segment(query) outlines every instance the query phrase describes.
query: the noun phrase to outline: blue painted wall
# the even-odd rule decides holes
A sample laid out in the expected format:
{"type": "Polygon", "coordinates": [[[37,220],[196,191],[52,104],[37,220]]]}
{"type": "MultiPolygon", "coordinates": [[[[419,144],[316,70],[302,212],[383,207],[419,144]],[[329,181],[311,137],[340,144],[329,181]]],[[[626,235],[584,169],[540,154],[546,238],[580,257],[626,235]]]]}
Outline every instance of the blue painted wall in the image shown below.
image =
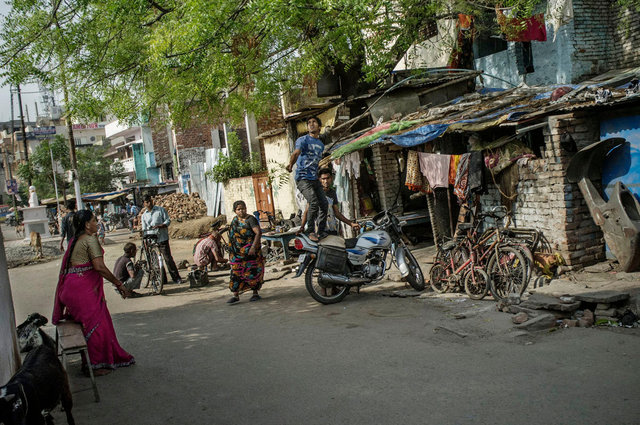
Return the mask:
{"type": "Polygon", "coordinates": [[[600,136],[601,140],[613,137],[622,137],[626,139],[628,143],[608,153],[603,165],[603,186],[607,197],[610,193],[616,181],[620,181],[626,185],[640,201],[640,115],[633,115],[602,121],[600,125],[600,136]]]}

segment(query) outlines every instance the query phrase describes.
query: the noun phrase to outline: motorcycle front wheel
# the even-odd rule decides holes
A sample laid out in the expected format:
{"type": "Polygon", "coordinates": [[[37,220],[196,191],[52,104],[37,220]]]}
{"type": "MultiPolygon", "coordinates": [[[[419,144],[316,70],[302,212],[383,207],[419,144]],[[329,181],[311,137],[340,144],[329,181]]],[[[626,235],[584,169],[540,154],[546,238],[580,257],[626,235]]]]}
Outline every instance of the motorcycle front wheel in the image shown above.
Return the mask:
{"type": "Polygon", "coordinates": [[[345,285],[341,286],[336,285],[330,288],[325,288],[319,284],[319,271],[315,267],[315,260],[309,264],[305,273],[305,286],[312,298],[318,302],[326,305],[340,302],[345,298],[349,291],[349,287],[345,285]]]}
{"type": "Polygon", "coordinates": [[[405,256],[409,270],[409,274],[406,278],[410,285],[417,291],[423,291],[425,288],[425,283],[424,276],[418,263],[416,259],[411,252],[407,249],[405,249],[405,256]]]}

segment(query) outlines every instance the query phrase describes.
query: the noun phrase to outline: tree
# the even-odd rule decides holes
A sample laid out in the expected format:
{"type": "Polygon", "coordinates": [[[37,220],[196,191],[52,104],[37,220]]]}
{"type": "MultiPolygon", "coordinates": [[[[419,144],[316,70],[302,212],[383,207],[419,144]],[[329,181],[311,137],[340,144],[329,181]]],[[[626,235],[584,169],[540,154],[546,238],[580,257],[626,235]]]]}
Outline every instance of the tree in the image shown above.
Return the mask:
{"type": "MultiPolygon", "coordinates": [[[[321,0],[313,3],[305,0],[14,0],[12,15],[21,19],[6,20],[0,51],[0,65],[9,67],[7,77],[15,83],[35,78],[59,88],[65,81],[70,93],[69,106],[75,116],[95,117],[107,109],[121,119],[136,120],[142,110],[153,111],[156,104],[168,105],[174,119],[179,122],[195,114],[212,117],[228,114],[241,115],[246,109],[259,114],[281,91],[302,84],[305,78],[314,78],[337,63],[341,68],[362,67],[368,81],[378,81],[387,75],[393,65],[410,44],[419,38],[420,30],[438,13],[449,13],[447,0],[321,0]]],[[[535,0],[507,0],[506,3],[529,3],[535,0]]]]}
{"type": "MultiPolygon", "coordinates": [[[[18,174],[24,181],[30,176],[40,199],[55,197],[53,174],[51,159],[50,146],[57,169],[57,181],[60,191],[66,183],[66,177],[65,172],[71,168],[67,141],[61,136],[56,136],[54,140],[45,140],[37,146],[30,157],[29,162],[19,165],[18,174]]],[[[106,192],[116,189],[115,182],[123,177],[124,171],[122,164],[116,163],[109,159],[104,157],[107,147],[92,146],[78,150],[78,169],[81,185],[81,192],[85,193],[96,192],[106,192]]]]}
{"type": "Polygon", "coordinates": [[[103,157],[108,148],[101,146],[90,146],[78,150],[77,156],[78,164],[78,171],[81,188],[82,193],[101,192],[108,192],[116,189],[116,182],[123,179],[125,175],[123,165],[119,162],[113,162],[111,159],[103,157]]]}
{"type": "Polygon", "coordinates": [[[55,197],[53,169],[51,159],[51,153],[56,163],[56,178],[60,189],[65,180],[64,171],[70,168],[69,153],[66,140],[62,136],[57,136],[52,140],[47,139],[41,142],[32,153],[29,158],[29,162],[20,164],[18,168],[18,176],[24,181],[31,179],[32,183],[36,188],[38,195],[40,199],[55,197]]]}
{"type": "MultiPolygon", "coordinates": [[[[155,105],[167,105],[174,121],[181,123],[193,115],[207,117],[238,116],[248,110],[258,115],[270,106],[278,94],[333,69],[347,73],[361,68],[365,81],[381,83],[410,44],[423,39],[424,31],[436,18],[493,7],[498,3],[477,0],[281,0],[12,0],[12,16],[20,18],[7,20],[1,37],[0,66],[8,67],[7,77],[14,83],[37,78],[59,89],[65,82],[70,94],[68,108],[75,117],[95,117],[106,110],[125,120],[135,121],[142,111],[155,111],[155,105]]],[[[503,0],[499,5],[515,7],[515,11],[527,16],[540,0],[503,0]]],[[[629,6],[640,4],[640,0],[618,0],[629,6]]]]}

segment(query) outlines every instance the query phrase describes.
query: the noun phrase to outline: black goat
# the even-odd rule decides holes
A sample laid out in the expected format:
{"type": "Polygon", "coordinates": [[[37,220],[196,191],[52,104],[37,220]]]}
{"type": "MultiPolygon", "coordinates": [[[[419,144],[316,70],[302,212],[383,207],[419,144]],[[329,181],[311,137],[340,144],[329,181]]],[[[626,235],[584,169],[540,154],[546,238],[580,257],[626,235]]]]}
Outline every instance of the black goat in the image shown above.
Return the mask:
{"type": "MultiPolygon", "coordinates": [[[[42,343],[29,351],[21,367],[5,386],[0,387],[0,424],[7,425],[53,425],[53,419],[49,413],[54,408],[61,403],[66,415],[68,425],[76,425],[71,412],[73,403],[67,375],[57,355],[54,340],[38,328],[38,337],[42,339],[42,343]]],[[[47,319],[36,313],[29,316],[33,320],[29,323],[36,323],[47,319]]]]}
{"type": "Polygon", "coordinates": [[[38,313],[31,313],[24,322],[16,328],[20,352],[25,353],[43,344],[46,337],[49,337],[39,328],[48,322],[48,319],[38,313]]]}

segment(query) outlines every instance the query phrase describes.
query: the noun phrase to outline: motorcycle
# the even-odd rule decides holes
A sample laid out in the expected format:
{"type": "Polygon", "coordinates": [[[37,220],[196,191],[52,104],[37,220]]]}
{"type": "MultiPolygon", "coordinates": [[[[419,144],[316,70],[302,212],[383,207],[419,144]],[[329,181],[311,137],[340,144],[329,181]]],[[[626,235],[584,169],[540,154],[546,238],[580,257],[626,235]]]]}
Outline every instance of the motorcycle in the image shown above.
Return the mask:
{"type": "Polygon", "coordinates": [[[350,288],[377,283],[384,278],[392,263],[396,265],[402,275],[417,292],[425,289],[425,280],[419,264],[407,247],[402,237],[402,224],[393,213],[387,210],[378,214],[365,225],[365,231],[356,238],[346,240],[336,236],[329,236],[316,243],[303,233],[295,239],[295,249],[303,251],[298,260],[300,264],[296,276],[298,277],[305,273],[305,286],[314,300],[323,304],[331,304],[341,302],[349,292],[350,288]],[[387,255],[391,253],[391,259],[387,266],[387,255]]]}

